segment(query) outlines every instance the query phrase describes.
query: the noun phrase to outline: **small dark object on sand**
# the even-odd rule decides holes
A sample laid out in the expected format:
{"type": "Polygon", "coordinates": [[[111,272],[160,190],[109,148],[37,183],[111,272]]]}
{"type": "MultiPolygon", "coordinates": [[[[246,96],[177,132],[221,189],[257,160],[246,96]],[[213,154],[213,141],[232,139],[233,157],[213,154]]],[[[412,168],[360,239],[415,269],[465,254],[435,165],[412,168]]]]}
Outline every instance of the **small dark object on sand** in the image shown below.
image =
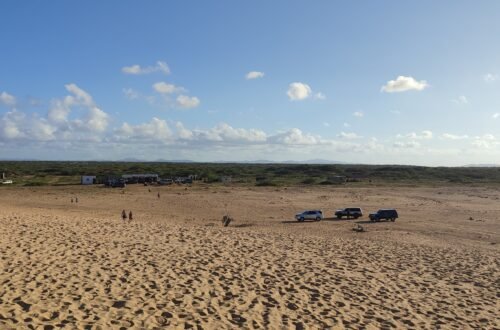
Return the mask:
{"type": "Polygon", "coordinates": [[[363,232],[365,231],[363,226],[359,225],[361,224],[356,224],[353,228],[352,230],[358,232],[363,232]]]}
{"type": "Polygon", "coordinates": [[[122,215],[121,213],[123,221],[125,221],[127,219],[127,215],[125,210],[122,210],[122,215]]]}
{"type": "Polygon", "coordinates": [[[128,217],[129,220],[133,220],[133,216],[132,211],[130,211],[128,217]]]}
{"type": "Polygon", "coordinates": [[[225,228],[226,227],[230,224],[231,221],[232,223],[233,219],[234,218],[232,218],[227,215],[226,215],[222,217],[222,222],[225,228]]]}

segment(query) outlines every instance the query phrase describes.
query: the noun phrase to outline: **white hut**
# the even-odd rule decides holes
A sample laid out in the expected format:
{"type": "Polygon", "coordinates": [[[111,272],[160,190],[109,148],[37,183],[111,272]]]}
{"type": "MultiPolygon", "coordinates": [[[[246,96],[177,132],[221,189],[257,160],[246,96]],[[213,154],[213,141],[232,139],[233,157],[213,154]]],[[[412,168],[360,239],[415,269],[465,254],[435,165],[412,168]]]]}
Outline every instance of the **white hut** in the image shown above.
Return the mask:
{"type": "Polygon", "coordinates": [[[95,182],[96,178],[96,176],[83,175],[85,176],[81,176],[81,184],[84,185],[91,185],[95,182]]]}

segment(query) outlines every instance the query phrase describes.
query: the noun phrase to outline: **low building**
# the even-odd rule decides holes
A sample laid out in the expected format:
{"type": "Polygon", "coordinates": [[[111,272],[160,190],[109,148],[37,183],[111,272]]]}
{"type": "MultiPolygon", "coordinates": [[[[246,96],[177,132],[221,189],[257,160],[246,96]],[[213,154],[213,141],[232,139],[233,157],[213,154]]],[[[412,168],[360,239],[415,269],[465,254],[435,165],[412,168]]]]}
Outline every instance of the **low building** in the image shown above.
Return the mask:
{"type": "Polygon", "coordinates": [[[87,175],[83,175],[82,177],[81,175],[81,184],[84,185],[91,185],[96,183],[97,181],[96,176],[87,175]]]}
{"type": "Polygon", "coordinates": [[[157,174],[125,174],[121,176],[123,180],[127,183],[155,183],[159,181],[159,175],[157,174]]]}

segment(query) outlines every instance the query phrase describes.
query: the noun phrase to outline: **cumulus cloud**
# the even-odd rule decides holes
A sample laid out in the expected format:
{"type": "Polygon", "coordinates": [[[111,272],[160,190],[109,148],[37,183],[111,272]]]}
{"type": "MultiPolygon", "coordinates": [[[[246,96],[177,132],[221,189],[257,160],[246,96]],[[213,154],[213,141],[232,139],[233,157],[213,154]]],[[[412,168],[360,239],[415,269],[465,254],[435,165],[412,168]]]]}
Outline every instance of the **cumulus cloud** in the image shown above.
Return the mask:
{"type": "Polygon", "coordinates": [[[141,66],[136,64],[130,66],[126,66],[122,68],[122,72],[126,74],[138,75],[143,74],[147,74],[155,72],[160,72],[165,74],[169,74],[170,70],[168,66],[165,62],[161,61],[156,61],[156,65],[152,66],[142,67],[141,66]]]}
{"type": "Polygon", "coordinates": [[[92,107],[87,110],[89,111],[88,112],[86,118],[86,123],[84,123],[84,127],[85,127],[91,131],[104,132],[108,125],[108,121],[109,117],[107,113],[96,107],[92,107]]]}
{"type": "Polygon", "coordinates": [[[314,99],[321,100],[325,100],[326,98],[326,96],[321,92],[317,92],[319,93],[315,93],[314,98],[314,99]]]}
{"type": "Polygon", "coordinates": [[[382,86],[381,91],[389,93],[398,92],[403,92],[412,90],[421,91],[428,87],[428,83],[424,80],[418,81],[412,77],[402,76],[398,76],[395,80],[391,80],[386,83],[386,85],[382,86]]]}
{"type": "Polygon", "coordinates": [[[303,133],[299,128],[293,128],[287,131],[282,132],[270,137],[270,142],[288,145],[314,145],[320,143],[320,138],[307,133],[303,133]]]}
{"type": "Polygon", "coordinates": [[[356,111],[358,112],[354,112],[353,115],[354,116],[360,118],[364,116],[364,113],[362,112],[356,111]]]}
{"type": "Polygon", "coordinates": [[[115,130],[114,140],[132,142],[136,141],[149,142],[169,142],[173,140],[173,135],[168,123],[164,120],[155,117],[148,123],[136,125],[132,125],[127,123],[123,123],[121,127],[115,130]]]}
{"type": "Polygon", "coordinates": [[[230,143],[257,143],[266,142],[267,136],[263,131],[256,129],[251,129],[235,128],[225,123],[220,123],[215,127],[208,130],[195,130],[191,131],[194,140],[201,141],[206,141],[230,143]]]}
{"type": "Polygon", "coordinates": [[[192,97],[185,95],[179,95],[176,100],[176,103],[179,107],[187,109],[192,108],[199,106],[200,102],[200,100],[196,97],[192,97]]]}
{"type": "Polygon", "coordinates": [[[363,137],[361,136],[360,136],[355,133],[351,132],[347,133],[346,132],[342,132],[336,136],[340,137],[338,138],[347,139],[358,139],[363,137]]]}
{"type": "Polygon", "coordinates": [[[291,101],[303,100],[309,98],[311,95],[312,91],[309,85],[299,82],[296,82],[289,84],[289,87],[287,93],[288,96],[291,101]]]}
{"type": "Polygon", "coordinates": [[[24,138],[27,135],[22,130],[24,126],[26,115],[15,110],[5,113],[0,120],[0,132],[3,139],[8,140],[24,138]]]}
{"type": "Polygon", "coordinates": [[[483,135],[474,137],[474,141],[472,143],[473,146],[479,149],[495,149],[500,146],[500,140],[495,137],[494,135],[490,134],[485,134],[483,135]]]}
{"type": "Polygon", "coordinates": [[[418,148],[420,147],[420,143],[416,141],[412,141],[402,142],[398,141],[393,143],[393,147],[397,148],[406,149],[411,149],[418,148]]]}
{"type": "Polygon", "coordinates": [[[406,138],[416,140],[428,140],[433,138],[433,134],[432,132],[428,130],[425,130],[420,133],[418,133],[412,132],[405,135],[398,135],[397,138],[406,138]]]}
{"type": "Polygon", "coordinates": [[[500,113],[495,113],[492,115],[492,119],[496,119],[500,118],[500,113]]]}
{"type": "Polygon", "coordinates": [[[461,140],[466,139],[469,137],[466,135],[457,135],[448,133],[444,133],[440,136],[444,139],[449,140],[461,140]]]}
{"type": "Polygon", "coordinates": [[[260,78],[263,78],[265,74],[264,73],[264,72],[255,71],[251,71],[247,73],[245,77],[248,80],[256,79],[260,78]]]}
{"type": "Polygon", "coordinates": [[[65,86],[66,90],[72,94],[61,100],[57,100],[53,103],[56,107],[49,109],[48,117],[57,123],[66,122],[72,129],[89,130],[89,131],[102,132],[107,128],[108,124],[109,116],[103,111],[96,106],[92,97],[89,93],[79,87],[75,84],[67,84],[65,86]],[[67,117],[73,106],[81,106],[86,108],[86,115],[82,118],[71,121],[67,121],[67,117]]]}
{"type": "Polygon", "coordinates": [[[176,125],[177,132],[180,139],[185,140],[189,140],[193,139],[194,135],[192,131],[188,129],[187,130],[181,122],[177,122],[176,125]]]}
{"type": "Polygon", "coordinates": [[[139,96],[140,96],[138,92],[131,88],[125,88],[122,90],[127,99],[133,100],[139,98],[139,96]]]}
{"type": "Polygon", "coordinates": [[[483,80],[486,82],[490,83],[498,80],[500,75],[489,73],[483,75],[483,80]]]}
{"type": "Polygon", "coordinates": [[[169,84],[165,82],[158,82],[154,84],[153,85],[153,89],[157,92],[161,94],[171,94],[180,92],[184,91],[184,88],[176,86],[173,84],[169,84]]]}
{"type": "Polygon", "coordinates": [[[16,98],[8,93],[4,91],[1,93],[0,94],[0,105],[3,104],[10,107],[14,106],[16,103],[16,98]]]}
{"type": "Polygon", "coordinates": [[[468,103],[468,99],[466,98],[467,97],[462,95],[457,98],[458,99],[453,99],[452,102],[456,104],[466,104],[468,103]]]}

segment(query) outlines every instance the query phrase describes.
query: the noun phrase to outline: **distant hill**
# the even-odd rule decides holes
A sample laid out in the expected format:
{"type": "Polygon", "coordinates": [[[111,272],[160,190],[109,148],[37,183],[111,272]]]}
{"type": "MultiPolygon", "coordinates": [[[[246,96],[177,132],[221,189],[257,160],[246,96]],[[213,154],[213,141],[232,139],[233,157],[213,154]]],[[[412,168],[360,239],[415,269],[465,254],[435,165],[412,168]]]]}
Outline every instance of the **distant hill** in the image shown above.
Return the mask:
{"type": "Polygon", "coordinates": [[[500,167],[500,164],[470,164],[469,165],[465,165],[462,167],[500,167]]]}

